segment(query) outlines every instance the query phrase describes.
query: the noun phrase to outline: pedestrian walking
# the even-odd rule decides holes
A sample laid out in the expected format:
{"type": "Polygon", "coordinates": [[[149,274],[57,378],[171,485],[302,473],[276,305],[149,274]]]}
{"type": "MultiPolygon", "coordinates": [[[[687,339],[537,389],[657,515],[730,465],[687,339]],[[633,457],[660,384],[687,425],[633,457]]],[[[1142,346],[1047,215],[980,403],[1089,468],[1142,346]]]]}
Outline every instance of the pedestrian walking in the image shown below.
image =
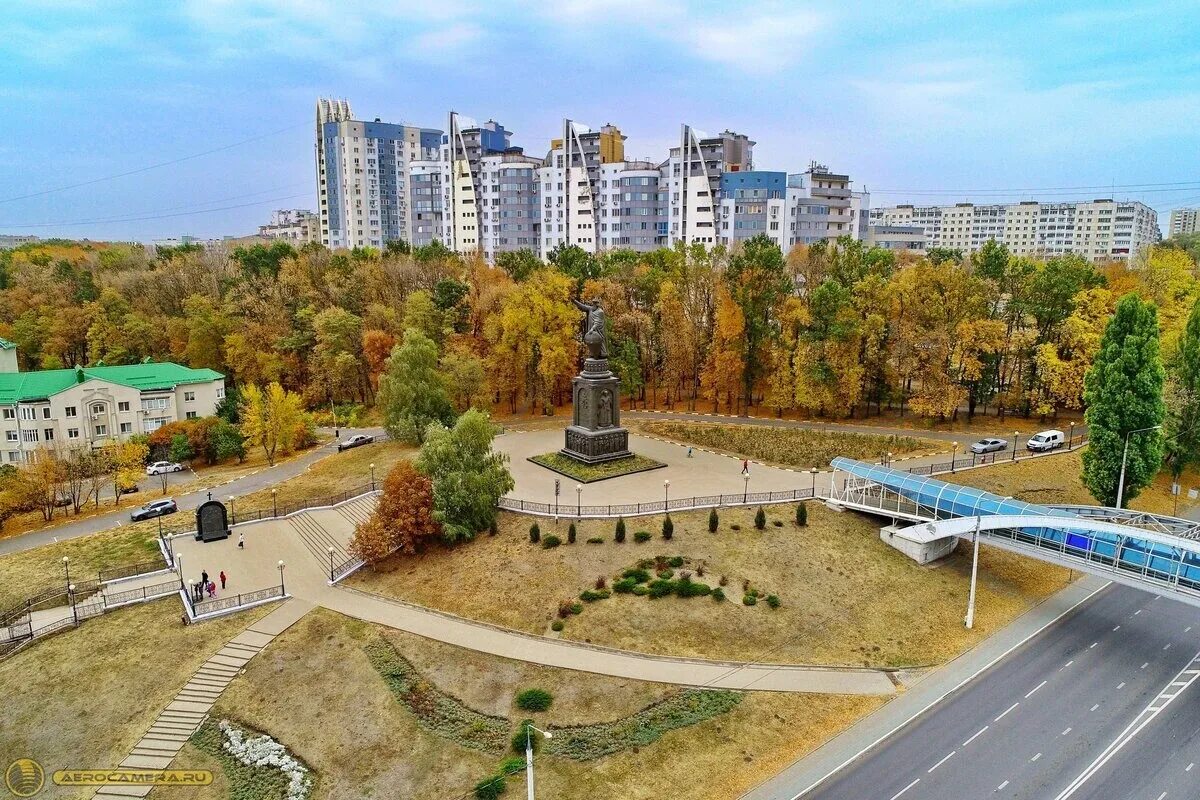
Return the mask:
{"type": "Polygon", "coordinates": [[[209,583],[209,576],[206,570],[202,570],[202,575],[201,582],[202,586],[207,587],[209,583]]]}
{"type": "Polygon", "coordinates": [[[215,597],[216,593],[216,585],[212,582],[207,583],[207,589],[208,595],[210,599],[215,597]]]}
{"type": "Polygon", "coordinates": [[[690,445],[687,449],[687,458],[692,458],[693,456],[693,449],[690,445]]]}
{"type": "Polygon", "coordinates": [[[220,586],[223,591],[226,587],[227,577],[223,570],[219,574],[220,586]]]}
{"type": "Polygon", "coordinates": [[[244,549],[244,532],[239,532],[238,545],[238,549],[244,549]]]}
{"type": "Polygon", "coordinates": [[[745,475],[749,474],[749,464],[748,460],[743,460],[741,474],[745,475]]]}

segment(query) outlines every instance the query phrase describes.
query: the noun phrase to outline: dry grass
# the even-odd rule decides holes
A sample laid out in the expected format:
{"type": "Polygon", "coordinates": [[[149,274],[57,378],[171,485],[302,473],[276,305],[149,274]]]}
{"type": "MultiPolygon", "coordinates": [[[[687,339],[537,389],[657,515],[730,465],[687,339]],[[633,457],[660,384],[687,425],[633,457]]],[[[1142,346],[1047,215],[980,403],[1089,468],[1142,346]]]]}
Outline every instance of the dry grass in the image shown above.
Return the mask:
{"type": "Polygon", "coordinates": [[[876,460],[889,451],[897,456],[915,452],[939,452],[946,449],[945,443],[912,437],[809,430],[801,428],[784,428],[756,425],[738,425],[697,422],[651,421],[638,423],[638,428],[646,433],[682,443],[706,447],[772,464],[795,468],[826,467],[832,458],[839,455],[857,459],[876,460]]]}
{"type": "MultiPolygon", "coordinates": [[[[538,667],[474,653],[317,611],[300,621],[255,659],[219,700],[214,716],[231,716],[275,736],[317,771],[316,799],[350,797],[458,798],[496,768],[497,758],[459,747],[417,726],[415,719],[394,699],[361,650],[362,644],[382,631],[434,684],[480,710],[509,716],[514,722],[525,715],[508,706],[514,693],[535,684],[556,694],[552,710],[535,716],[546,726],[603,721],[620,717],[671,691],[670,687],[538,667]]],[[[670,733],[651,746],[585,763],[545,756],[537,762],[539,791],[548,797],[600,797],[651,798],[669,795],[687,800],[733,797],[807,752],[881,704],[880,698],[752,693],[729,714],[670,733]]],[[[225,797],[220,784],[223,778],[214,762],[189,745],[172,766],[217,769],[217,784],[187,796],[201,800],[225,797]]],[[[508,791],[515,796],[523,790],[521,776],[510,779],[508,791]]],[[[157,790],[151,798],[174,797],[166,790],[157,790]]]]}
{"type": "MultiPolygon", "coordinates": [[[[564,637],[626,649],[681,656],[894,667],[940,663],[960,653],[1066,583],[1068,572],[990,549],[983,551],[976,628],[969,633],[962,628],[970,559],[957,554],[934,568],[922,568],[878,539],[879,521],[850,513],[839,514],[810,503],[808,528],[798,528],[791,522],[794,506],[768,507],[768,519],[784,522],[760,532],[752,528],[754,509],[723,509],[718,533],[707,532],[707,511],[674,514],[675,536],[669,543],[658,537],[659,517],[627,520],[629,541],[615,544],[612,521],[585,521],[578,526],[578,543],[547,550],[528,543],[529,516],[502,514],[500,533],[453,550],[435,549],[421,556],[392,558],[376,571],[362,570],[350,580],[358,587],[531,633],[548,634],[559,603],[592,586],[599,575],[611,578],[643,557],[678,554],[706,564],[707,577],[727,575],[729,602],[717,603],[708,597],[651,599],[624,594],[587,605],[581,615],[567,620],[564,637]],[[740,604],[743,579],[765,594],[778,593],[784,605],[774,610],[761,603],[751,608],[740,604]],[[651,542],[635,545],[632,534],[642,528],[656,533],[651,542]],[[604,544],[585,544],[589,536],[603,536],[604,544]]],[[[543,535],[554,532],[565,540],[567,524],[540,520],[543,535]]]]}
{"type": "MultiPolygon", "coordinates": [[[[48,774],[56,768],[108,768],[119,763],[202,662],[219,649],[221,645],[267,612],[260,608],[194,627],[181,625],[179,603],[169,598],[112,612],[73,630],[34,644],[0,664],[0,697],[4,698],[3,724],[0,728],[0,752],[6,756],[5,763],[22,756],[39,760],[48,774]]],[[[91,792],[72,792],[48,784],[38,798],[91,797],[91,792]]]]}

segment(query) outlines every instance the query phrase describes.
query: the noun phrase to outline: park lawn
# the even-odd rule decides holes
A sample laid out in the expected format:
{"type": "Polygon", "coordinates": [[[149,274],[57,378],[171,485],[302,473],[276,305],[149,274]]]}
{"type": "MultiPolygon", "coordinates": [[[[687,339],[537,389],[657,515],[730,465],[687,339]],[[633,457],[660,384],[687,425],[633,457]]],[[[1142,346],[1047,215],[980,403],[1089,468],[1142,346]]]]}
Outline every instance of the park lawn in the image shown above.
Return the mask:
{"type": "Polygon", "coordinates": [[[125,758],[165,705],[169,704],[194,671],[222,645],[267,612],[267,608],[254,609],[200,625],[184,626],[180,621],[180,603],[172,597],[121,609],[83,623],[80,627],[37,642],[0,663],[0,697],[4,697],[4,724],[0,726],[0,750],[9,762],[21,756],[36,759],[47,773],[47,786],[38,798],[91,797],[91,792],[72,792],[50,785],[49,774],[59,768],[112,768],[125,758]]]}
{"type": "Polygon", "coordinates": [[[628,457],[594,464],[586,464],[575,460],[556,451],[532,457],[529,460],[580,483],[588,483],[664,467],[666,464],[647,457],[635,454],[628,457]]]}
{"type": "MultiPolygon", "coordinates": [[[[501,757],[458,746],[418,725],[412,714],[391,695],[361,647],[381,634],[432,684],[476,710],[508,718],[513,725],[528,715],[542,728],[619,719],[673,692],[675,687],[548,668],[484,655],[316,610],[285,632],[249,664],[218,701],[212,718],[229,718],[273,736],[314,769],[317,778],[312,798],[401,797],[417,800],[467,796],[477,781],[494,771],[501,757]],[[550,710],[532,715],[511,706],[514,693],[535,686],[551,691],[555,699],[550,710]]],[[[735,797],[878,707],[885,698],[771,693],[749,693],[733,710],[698,724],[671,731],[650,745],[584,763],[542,754],[536,766],[539,796],[653,798],[670,795],[688,800],[735,797]]],[[[226,797],[220,765],[189,743],[174,762],[173,768],[209,768],[217,772],[215,785],[186,793],[188,800],[215,800],[226,797]]],[[[522,775],[509,778],[507,795],[517,796],[524,791],[522,775]]],[[[150,794],[155,799],[183,797],[182,791],[161,789],[150,794]]]]}
{"type": "Polygon", "coordinates": [[[96,580],[99,569],[152,561],[165,567],[157,541],[157,519],[104,530],[89,535],[0,556],[0,610],[8,609],[40,591],[55,586],[62,586],[65,580],[63,557],[68,556],[72,581],[96,580]]]}
{"type": "Polygon", "coordinates": [[[708,448],[774,465],[804,469],[814,467],[825,468],[836,455],[862,460],[876,461],[890,452],[896,456],[914,453],[929,454],[949,450],[944,442],[905,436],[882,435],[751,425],[725,424],[704,422],[638,421],[636,427],[644,433],[684,444],[708,448]]]}
{"type": "MultiPolygon", "coordinates": [[[[1067,583],[1068,571],[989,548],[983,549],[975,630],[963,630],[970,563],[966,549],[932,568],[920,566],[879,540],[879,521],[852,513],[837,513],[810,502],[808,527],[794,525],[794,505],[768,506],[766,530],[753,530],[754,508],[722,509],[718,533],[707,532],[708,511],[674,513],[674,539],[660,539],[660,516],[627,519],[627,542],[614,543],[612,520],[586,520],[578,524],[577,544],[548,549],[529,543],[530,516],[502,513],[499,533],[450,550],[438,547],[416,557],[394,557],[349,579],[355,587],[534,634],[555,635],[549,630],[561,602],[574,600],[602,575],[608,582],[639,560],[657,555],[685,555],[691,567],[704,562],[707,583],[725,575],[727,602],[718,603],[708,597],[651,599],[622,593],[584,606],[582,614],[566,619],[562,637],[630,650],[686,657],[898,668],[941,663],[961,653],[1067,583]],[[741,604],[744,580],[764,596],[776,593],[783,603],[779,609],[741,604]],[[634,533],[644,529],[654,534],[650,542],[634,543],[634,533]],[[603,544],[586,544],[589,537],[603,537],[603,544]]],[[[537,520],[543,536],[555,532],[565,543],[568,521],[537,520]]]]}

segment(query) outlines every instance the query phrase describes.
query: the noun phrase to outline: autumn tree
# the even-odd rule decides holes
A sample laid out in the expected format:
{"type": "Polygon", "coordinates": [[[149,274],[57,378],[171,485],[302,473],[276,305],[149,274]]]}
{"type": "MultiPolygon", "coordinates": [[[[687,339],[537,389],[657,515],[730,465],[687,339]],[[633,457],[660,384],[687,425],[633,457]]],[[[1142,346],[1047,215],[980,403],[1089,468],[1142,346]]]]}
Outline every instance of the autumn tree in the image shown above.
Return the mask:
{"type": "Polygon", "coordinates": [[[380,381],[379,404],[383,413],[385,429],[394,440],[416,443],[422,442],[429,423],[448,424],[453,418],[453,411],[442,377],[438,371],[438,355],[436,343],[418,329],[411,328],[405,332],[404,341],[394,348],[380,381]]]}
{"type": "Polygon", "coordinates": [[[432,480],[417,471],[409,460],[400,460],[389,472],[384,481],[378,502],[369,519],[357,527],[350,543],[350,553],[370,564],[375,564],[393,552],[416,553],[430,540],[440,534],[441,527],[434,517],[434,498],[432,480]]]}
{"type": "Polygon", "coordinates": [[[149,448],[145,442],[133,438],[124,441],[114,440],[107,441],[103,447],[105,461],[109,467],[108,471],[115,505],[119,505],[122,494],[131,487],[136,485],[142,476],[145,465],[149,457],[149,448]]]}
{"type": "Polygon", "coordinates": [[[242,431],[248,444],[253,447],[261,447],[270,465],[274,465],[276,456],[291,452],[303,430],[306,415],[302,408],[300,397],[294,393],[286,391],[279,383],[272,383],[264,390],[253,384],[244,387],[241,411],[242,431]]]}
{"type": "Polygon", "coordinates": [[[713,411],[717,412],[722,395],[726,400],[726,407],[731,408],[735,403],[746,372],[747,345],[745,333],[746,326],[743,312],[727,288],[722,285],[717,294],[713,335],[701,381],[713,404],[713,411]]]}
{"type": "Polygon", "coordinates": [[[1185,328],[1178,340],[1178,346],[1171,359],[1165,395],[1167,414],[1165,433],[1167,449],[1167,460],[1173,476],[1177,479],[1190,464],[1200,463],[1200,299],[1193,306],[1185,328]]]}
{"type": "Polygon", "coordinates": [[[776,243],[763,233],[742,243],[741,249],[732,255],[725,277],[731,296],[742,312],[745,357],[742,364],[742,388],[747,405],[752,404],[754,385],[761,372],[776,306],[792,289],[781,251],[776,243]]]}
{"type": "Polygon", "coordinates": [[[1162,465],[1163,437],[1154,427],[1162,425],[1165,413],[1163,398],[1164,370],[1160,356],[1159,327],[1155,307],[1132,293],[1122,298],[1106,327],[1093,365],[1085,377],[1084,399],[1087,404],[1086,419],[1089,429],[1089,445],[1083,454],[1083,482],[1093,496],[1105,506],[1116,505],[1123,457],[1128,441],[1128,453],[1125,463],[1123,503],[1133,499],[1150,483],[1162,465]]]}

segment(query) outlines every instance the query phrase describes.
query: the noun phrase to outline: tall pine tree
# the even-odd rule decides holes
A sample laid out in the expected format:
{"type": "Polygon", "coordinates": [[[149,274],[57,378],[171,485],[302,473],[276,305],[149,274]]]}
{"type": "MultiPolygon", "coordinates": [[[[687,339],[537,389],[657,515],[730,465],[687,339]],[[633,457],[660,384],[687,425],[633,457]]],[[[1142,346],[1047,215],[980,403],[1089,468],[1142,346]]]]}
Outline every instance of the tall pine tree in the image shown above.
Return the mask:
{"type": "MultiPolygon", "coordinates": [[[[1160,355],[1159,326],[1156,307],[1131,293],[1122,298],[1105,330],[1099,352],[1085,378],[1086,421],[1089,427],[1089,446],[1083,455],[1083,482],[1098,502],[1109,506],[1115,505],[1126,437],[1131,432],[1163,424],[1165,413],[1163,394],[1165,374],[1160,355]]],[[[1130,437],[1123,500],[1125,505],[1151,482],[1162,465],[1163,439],[1160,431],[1146,431],[1130,437]]]]}

